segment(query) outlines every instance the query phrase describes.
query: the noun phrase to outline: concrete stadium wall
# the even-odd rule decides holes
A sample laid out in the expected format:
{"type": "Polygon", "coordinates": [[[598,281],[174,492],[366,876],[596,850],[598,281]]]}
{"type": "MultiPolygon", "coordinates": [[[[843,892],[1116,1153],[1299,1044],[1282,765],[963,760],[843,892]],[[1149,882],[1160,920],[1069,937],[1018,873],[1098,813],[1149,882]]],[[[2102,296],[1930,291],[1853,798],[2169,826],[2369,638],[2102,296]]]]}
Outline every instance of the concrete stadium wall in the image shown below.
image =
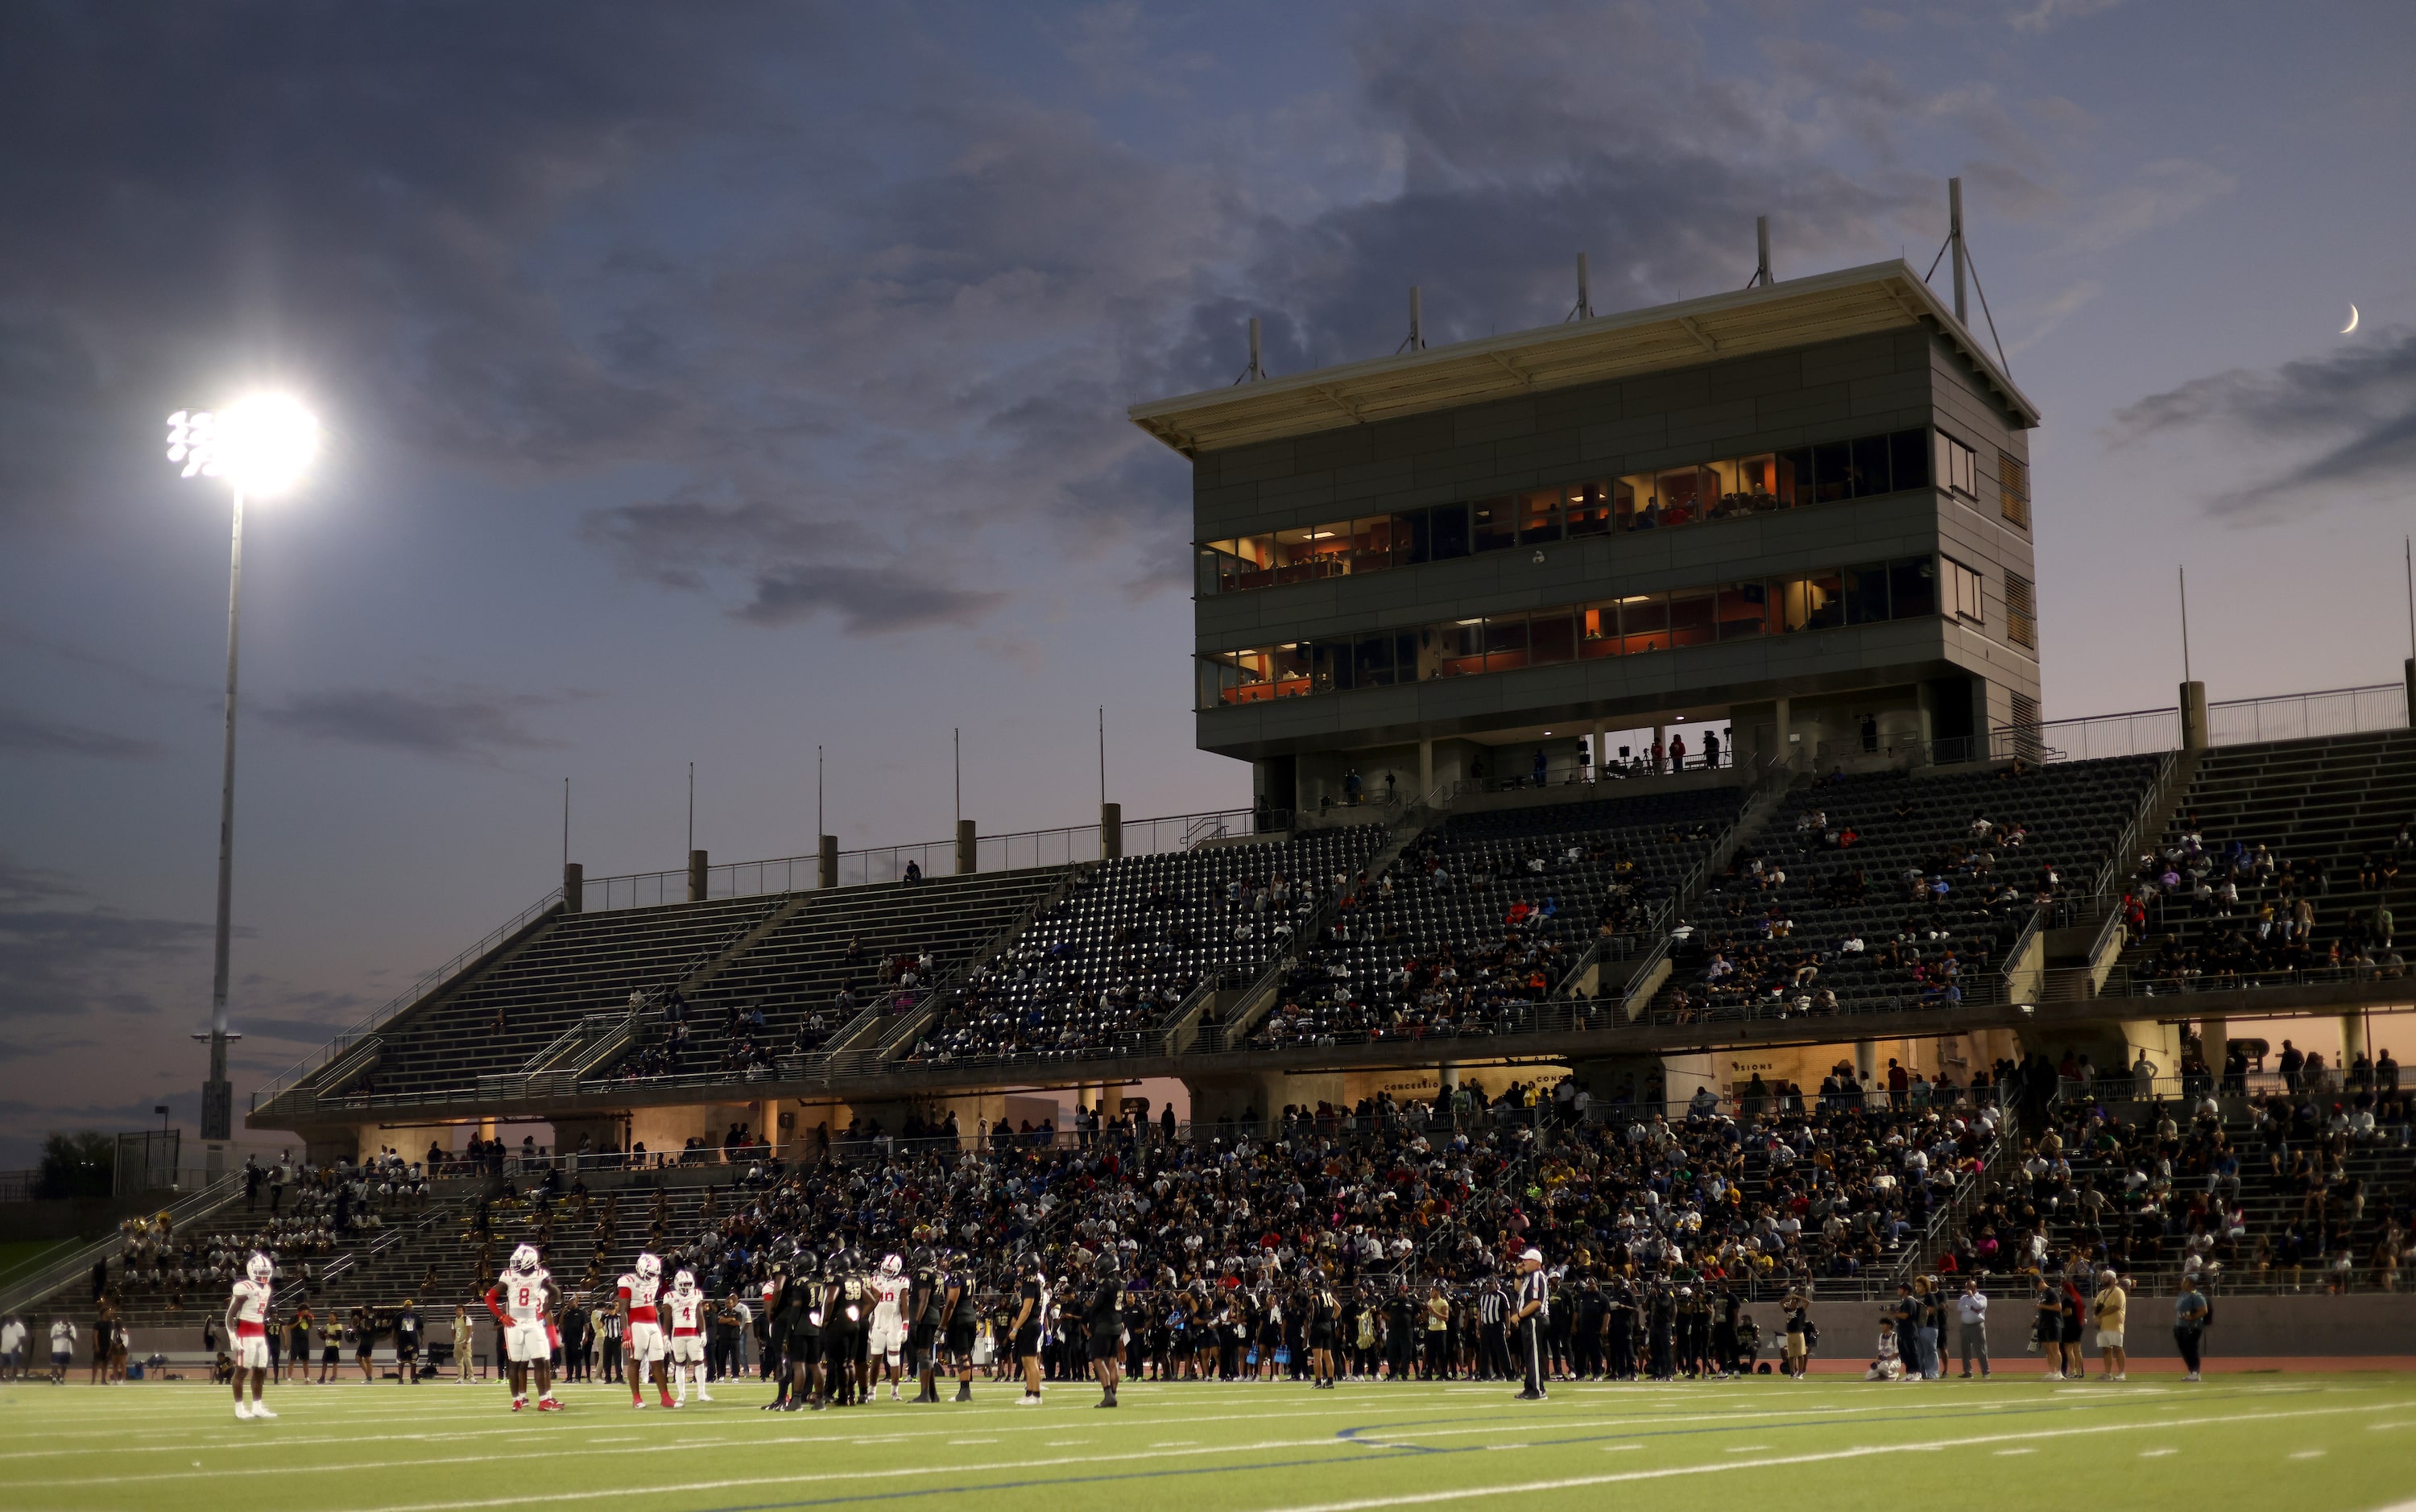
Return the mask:
{"type": "MultiPolygon", "coordinates": [[[[2416,1355],[2416,1294],[2368,1294],[2336,1296],[2319,1295],[2217,1296],[2215,1326],[2206,1335],[2208,1357],[2402,1356],[2416,1355]]],[[[1827,1358],[1867,1357],[1875,1345],[1881,1303],[1815,1303],[1811,1312],[1821,1335],[1820,1355],[1827,1358]]],[[[2127,1352],[2143,1359],[2178,1359],[2171,1330],[2173,1299],[2168,1295],[2134,1296],[2125,1331],[2127,1352]]],[[[2000,1361],[2037,1360],[2025,1351],[2033,1314],[2025,1295],[1991,1295],[1990,1352],[2000,1361]]],[[[1757,1305],[1750,1310],[1763,1329],[1767,1354],[1774,1351],[1783,1318],[1775,1305],[1757,1305]]],[[[1944,1345],[1951,1358],[1959,1346],[1959,1324],[1950,1320],[1944,1345]]],[[[2093,1329],[2083,1339],[2091,1361],[2096,1358],[2093,1329]]]]}

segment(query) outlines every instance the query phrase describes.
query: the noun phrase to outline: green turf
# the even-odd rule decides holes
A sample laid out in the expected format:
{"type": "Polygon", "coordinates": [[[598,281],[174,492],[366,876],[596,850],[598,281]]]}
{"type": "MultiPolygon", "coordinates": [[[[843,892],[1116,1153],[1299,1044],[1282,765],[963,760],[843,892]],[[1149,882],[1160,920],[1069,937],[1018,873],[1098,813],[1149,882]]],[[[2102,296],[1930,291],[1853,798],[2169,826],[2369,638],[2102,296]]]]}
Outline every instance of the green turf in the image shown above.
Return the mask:
{"type": "Polygon", "coordinates": [[[2380,1373],[2048,1385],[2033,1378],[1918,1385],[1760,1378],[1715,1385],[1558,1386],[1548,1404],[1515,1403],[1499,1385],[1128,1385],[1117,1412],[1094,1411],[1095,1389],[1060,1385],[1037,1410],[1013,1406],[1013,1388],[981,1384],[973,1405],[880,1404],[823,1414],[763,1415],[756,1383],[729,1383],[714,1404],[632,1413],[621,1387],[571,1387],[560,1416],[511,1415],[499,1387],[445,1384],[272,1387],[277,1422],[237,1423],[225,1392],[194,1385],[0,1387],[0,1493],[10,1507],[394,1512],[535,1505],[734,1509],[907,1502],[982,1494],[989,1506],[1284,1509],[1474,1504],[1500,1494],[1713,1510],[1765,1503],[1798,1512],[1869,1507],[1900,1499],[2079,1505],[2206,1511],[2234,1507],[2378,1508],[2416,1496],[2416,1380],[2380,1373]]]}

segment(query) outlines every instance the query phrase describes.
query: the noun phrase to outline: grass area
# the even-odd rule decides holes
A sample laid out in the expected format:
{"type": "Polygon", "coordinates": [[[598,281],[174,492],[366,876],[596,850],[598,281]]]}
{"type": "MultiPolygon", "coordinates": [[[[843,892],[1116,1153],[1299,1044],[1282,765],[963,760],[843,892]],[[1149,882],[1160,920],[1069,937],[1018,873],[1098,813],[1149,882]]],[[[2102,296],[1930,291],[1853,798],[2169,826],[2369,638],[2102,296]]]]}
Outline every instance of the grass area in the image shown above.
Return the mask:
{"type": "Polygon", "coordinates": [[[1128,1385],[1118,1411],[1095,1411],[1095,1390],[1061,1385],[1039,1409],[1016,1407],[1013,1387],[977,1384],[975,1403],[766,1415],[756,1410],[769,1392],[752,1382],[727,1383],[714,1403],[633,1413],[621,1387],[568,1387],[562,1415],[511,1415],[500,1387],[440,1384],[272,1387],[277,1422],[235,1422],[225,1392],[191,1384],[0,1387],[0,1483],[12,1508],[278,1508],[282,1512],[425,1512],[553,1503],[731,1511],[983,1495],[988,1505],[1068,1509],[1157,1504],[1293,1512],[1476,1503],[1492,1496],[1618,1496],[1621,1505],[1721,1509],[1774,1496],[1789,1509],[1861,1509],[1902,1494],[1961,1497],[2091,1486],[2126,1509],[2281,1506],[2378,1508],[2416,1496],[2416,1380],[2379,1372],[2051,1386],[2032,1379],[1916,1385],[1759,1378],[1721,1384],[1561,1385],[1547,1404],[1518,1403],[1500,1385],[1347,1385],[1332,1394],[1292,1385],[1128,1385]]]}

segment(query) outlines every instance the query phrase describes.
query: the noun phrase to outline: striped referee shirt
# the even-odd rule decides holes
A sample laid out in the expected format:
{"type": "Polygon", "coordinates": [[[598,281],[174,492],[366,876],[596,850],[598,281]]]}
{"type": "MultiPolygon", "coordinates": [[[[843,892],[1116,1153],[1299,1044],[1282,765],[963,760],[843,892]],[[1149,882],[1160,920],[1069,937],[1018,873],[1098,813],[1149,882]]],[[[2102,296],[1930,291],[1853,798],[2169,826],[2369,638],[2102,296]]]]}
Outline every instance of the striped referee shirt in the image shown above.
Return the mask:
{"type": "Polygon", "coordinates": [[[1549,1310],[1548,1287],[1545,1272],[1540,1268],[1520,1278],[1518,1301],[1521,1310],[1533,1303],[1535,1309],[1533,1316],[1537,1322],[1548,1320],[1549,1310]]]}
{"type": "Polygon", "coordinates": [[[1498,1326],[1503,1323],[1505,1312],[1505,1299],[1499,1286],[1489,1282],[1478,1293],[1479,1322],[1487,1326],[1498,1326]]]}

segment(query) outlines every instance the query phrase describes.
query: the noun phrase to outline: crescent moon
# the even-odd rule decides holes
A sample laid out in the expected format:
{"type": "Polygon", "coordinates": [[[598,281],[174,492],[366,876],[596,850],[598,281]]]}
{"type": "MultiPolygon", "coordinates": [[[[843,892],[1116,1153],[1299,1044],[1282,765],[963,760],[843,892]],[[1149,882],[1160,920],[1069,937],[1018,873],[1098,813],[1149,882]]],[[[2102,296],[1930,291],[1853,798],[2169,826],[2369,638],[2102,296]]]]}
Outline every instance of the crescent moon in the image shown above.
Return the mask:
{"type": "Polygon", "coordinates": [[[2346,335],[2352,333],[2357,329],[2360,322],[2360,315],[2357,307],[2352,302],[2348,322],[2339,334],[2346,335]]]}

